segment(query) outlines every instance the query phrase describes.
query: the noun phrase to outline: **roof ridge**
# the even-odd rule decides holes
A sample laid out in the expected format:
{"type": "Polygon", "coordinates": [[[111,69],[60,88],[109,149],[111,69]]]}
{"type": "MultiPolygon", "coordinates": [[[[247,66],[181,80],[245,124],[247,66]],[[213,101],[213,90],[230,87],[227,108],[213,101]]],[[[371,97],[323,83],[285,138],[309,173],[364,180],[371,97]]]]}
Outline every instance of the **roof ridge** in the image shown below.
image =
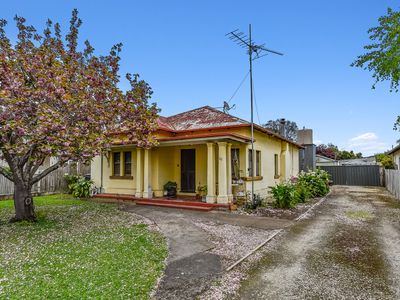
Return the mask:
{"type": "Polygon", "coordinates": [[[210,106],[206,105],[204,106],[203,106],[196,108],[186,111],[173,115],[166,117],[164,117],[168,119],[170,118],[178,116],[191,112],[204,108],[209,108],[213,109],[210,106]]]}
{"type": "Polygon", "coordinates": [[[247,124],[250,124],[250,122],[246,120],[230,114],[226,113],[215,108],[208,106],[204,106],[214,111],[218,112],[236,119],[237,120],[243,122],[247,124]]]}

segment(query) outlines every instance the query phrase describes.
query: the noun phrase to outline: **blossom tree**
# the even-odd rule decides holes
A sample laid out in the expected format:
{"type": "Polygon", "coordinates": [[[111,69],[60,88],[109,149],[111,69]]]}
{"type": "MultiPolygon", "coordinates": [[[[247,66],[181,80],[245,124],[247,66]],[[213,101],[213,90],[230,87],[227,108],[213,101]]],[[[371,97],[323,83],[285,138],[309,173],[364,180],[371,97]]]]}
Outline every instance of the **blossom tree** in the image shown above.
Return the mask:
{"type": "Polygon", "coordinates": [[[25,18],[15,17],[18,33],[16,41],[12,43],[5,33],[6,20],[0,20],[0,159],[5,160],[9,167],[0,167],[0,173],[14,183],[14,196],[15,216],[12,220],[36,220],[31,190],[34,184],[70,160],[84,162],[88,162],[111,144],[114,132],[126,132],[126,142],[145,148],[152,146],[155,142],[154,133],[157,127],[156,121],[158,110],[155,104],[148,103],[152,93],[150,86],[137,75],[126,74],[131,87],[129,91],[123,92],[118,87],[120,80],[119,67],[121,44],[114,45],[107,56],[94,56],[94,48],[86,40],[82,51],[78,50],[78,32],[82,22],[78,17],[78,12],[74,9],[70,22],[69,33],[63,37],[58,23],[48,20],[43,34],[39,34],[35,28],[26,24],[25,18]],[[38,170],[48,156],[57,157],[59,161],[38,174],[38,170]]]}

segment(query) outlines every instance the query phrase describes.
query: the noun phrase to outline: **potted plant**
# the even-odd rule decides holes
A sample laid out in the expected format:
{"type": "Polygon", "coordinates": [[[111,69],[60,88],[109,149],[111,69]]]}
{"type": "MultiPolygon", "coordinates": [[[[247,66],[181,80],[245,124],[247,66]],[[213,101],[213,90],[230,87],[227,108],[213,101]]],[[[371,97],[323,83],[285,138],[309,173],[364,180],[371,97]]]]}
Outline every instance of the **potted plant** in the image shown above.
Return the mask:
{"type": "Polygon", "coordinates": [[[206,202],[207,190],[207,185],[199,185],[198,188],[198,192],[203,202],[206,202]]]}
{"type": "Polygon", "coordinates": [[[166,191],[166,194],[164,194],[168,197],[175,198],[177,194],[177,183],[175,182],[169,181],[165,184],[164,185],[164,191],[166,191]]]}

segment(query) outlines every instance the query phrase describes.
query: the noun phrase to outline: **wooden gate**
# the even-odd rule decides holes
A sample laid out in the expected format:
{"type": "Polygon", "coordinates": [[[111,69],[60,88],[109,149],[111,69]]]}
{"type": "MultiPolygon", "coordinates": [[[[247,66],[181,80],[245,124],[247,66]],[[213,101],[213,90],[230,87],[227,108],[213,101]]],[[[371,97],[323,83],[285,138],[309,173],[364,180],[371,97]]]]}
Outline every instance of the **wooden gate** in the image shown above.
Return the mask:
{"type": "Polygon", "coordinates": [[[335,185],[342,185],[365,186],[383,186],[383,178],[381,173],[380,166],[376,165],[361,165],[357,166],[321,166],[320,169],[327,171],[331,175],[331,179],[335,185]]]}

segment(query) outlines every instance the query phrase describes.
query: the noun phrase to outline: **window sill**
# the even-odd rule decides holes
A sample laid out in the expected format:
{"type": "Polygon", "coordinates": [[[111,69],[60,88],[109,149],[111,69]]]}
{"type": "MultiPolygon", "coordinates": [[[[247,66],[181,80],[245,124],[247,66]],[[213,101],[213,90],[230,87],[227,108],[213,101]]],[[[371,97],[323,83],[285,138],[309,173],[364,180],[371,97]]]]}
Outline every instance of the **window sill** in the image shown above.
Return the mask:
{"type": "Polygon", "coordinates": [[[133,176],[111,176],[108,178],[113,179],[117,179],[132,180],[133,178],[133,176]]]}
{"type": "Polygon", "coordinates": [[[241,178],[245,181],[253,181],[251,180],[257,181],[261,181],[263,178],[263,176],[257,176],[251,177],[253,176],[246,176],[248,177],[243,177],[241,178]]]}

